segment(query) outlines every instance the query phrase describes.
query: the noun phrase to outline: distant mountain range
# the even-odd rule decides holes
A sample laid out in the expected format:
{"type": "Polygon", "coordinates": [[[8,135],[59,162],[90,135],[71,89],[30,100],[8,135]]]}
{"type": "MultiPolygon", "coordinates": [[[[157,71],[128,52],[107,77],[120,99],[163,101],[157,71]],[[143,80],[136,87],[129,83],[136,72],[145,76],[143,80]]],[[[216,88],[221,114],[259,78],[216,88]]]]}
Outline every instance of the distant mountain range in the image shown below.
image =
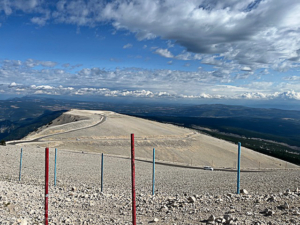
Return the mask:
{"type": "Polygon", "coordinates": [[[300,164],[300,111],[292,110],[270,109],[216,104],[214,105],[186,105],[180,104],[176,105],[172,104],[167,105],[145,104],[119,104],[104,102],[88,102],[30,97],[26,97],[0,101],[0,140],[13,140],[20,139],[41,126],[47,124],[67,110],[74,108],[80,109],[99,110],[107,110],[140,117],[167,123],[172,123],[177,125],[191,128],[229,141],[236,142],[240,141],[245,146],[264,153],[278,157],[300,164]]]}

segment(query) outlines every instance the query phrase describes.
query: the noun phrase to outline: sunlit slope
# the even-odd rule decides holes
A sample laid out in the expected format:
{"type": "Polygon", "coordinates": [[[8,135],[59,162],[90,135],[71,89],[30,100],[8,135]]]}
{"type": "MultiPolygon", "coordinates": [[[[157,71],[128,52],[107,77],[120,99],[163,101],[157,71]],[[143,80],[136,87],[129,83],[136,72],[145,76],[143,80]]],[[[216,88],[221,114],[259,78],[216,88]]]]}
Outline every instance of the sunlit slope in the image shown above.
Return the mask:
{"type": "MultiPolygon", "coordinates": [[[[79,151],[87,151],[128,156],[130,155],[130,134],[135,133],[135,139],[136,157],[152,159],[152,149],[156,148],[156,159],[161,160],[198,166],[210,165],[219,168],[234,168],[237,164],[237,145],[205,135],[196,132],[191,130],[169,124],[165,124],[107,111],[70,110],[47,127],[45,127],[38,132],[27,136],[26,140],[34,141],[27,144],[37,144],[44,147],[46,146],[79,151]],[[64,124],[60,124],[57,120],[64,120],[64,124]]],[[[294,168],[298,166],[264,155],[242,147],[242,154],[241,167],[254,169],[263,168],[294,168]]]]}

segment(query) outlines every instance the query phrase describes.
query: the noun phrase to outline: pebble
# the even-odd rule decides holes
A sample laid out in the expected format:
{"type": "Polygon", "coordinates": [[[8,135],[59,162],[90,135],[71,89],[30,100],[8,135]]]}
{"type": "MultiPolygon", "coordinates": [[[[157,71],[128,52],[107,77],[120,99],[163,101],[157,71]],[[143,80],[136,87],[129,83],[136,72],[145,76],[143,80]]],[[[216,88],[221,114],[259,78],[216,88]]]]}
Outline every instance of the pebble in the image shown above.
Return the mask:
{"type": "MultiPolygon", "coordinates": [[[[299,185],[299,173],[291,171],[280,171],[264,173],[243,173],[243,186],[252,191],[250,196],[247,191],[241,191],[241,195],[233,194],[234,188],[226,182],[233,174],[224,172],[209,173],[206,177],[206,172],[165,167],[158,169],[158,180],[154,197],[151,195],[151,191],[147,184],[147,175],[151,168],[147,163],[137,162],[136,166],[138,175],[136,179],[137,224],[147,224],[151,222],[159,224],[262,224],[266,225],[279,224],[295,224],[300,215],[298,204],[300,200],[299,185]],[[200,176],[203,183],[194,183],[195,187],[181,179],[173,179],[181,175],[188,176],[193,173],[193,177],[200,176]],[[255,186],[262,176],[265,182],[259,182],[259,186],[255,186]],[[162,168],[167,171],[162,173],[162,168]]],[[[132,211],[130,175],[130,163],[125,165],[128,161],[116,158],[106,158],[105,165],[109,168],[126,168],[126,170],[105,171],[104,188],[103,192],[100,192],[99,160],[94,154],[82,164],[78,163],[78,168],[69,169],[64,174],[63,169],[67,164],[71,153],[67,152],[65,157],[59,165],[58,176],[60,181],[55,188],[52,182],[49,182],[49,224],[111,224],[115,225],[126,224],[131,224],[132,211]],[[88,163],[95,158],[95,165],[88,163]]],[[[30,161],[26,157],[26,167],[22,176],[22,182],[18,181],[17,177],[7,180],[3,174],[11,173],[11,178],[18,168],[11,161],[10,166],[4,166],[3,161],[0,162],[0,224],[14,225],[27,224],[44,224],[44,182],[42,169],[29,170],[29,168],[38,165],[44,169],[44,163],[34,159],[33,164],[29,165],[30,161]]],[[[34,152],[25,156],[30,157],[36,156],[34,152]]],[[[79,155],[81,157],[89,157],[88,153],[79,155]]],[[[0,147],[0,161],[2,156],[2,150],[0,147]]],[[[41,159],[44,159],[44,154],[41,154],[41,159]]],[[[73,157],[79,157],[77,153],[73,157]]],[[[19,152],[15,155],[19,157],[19,152]]]]}

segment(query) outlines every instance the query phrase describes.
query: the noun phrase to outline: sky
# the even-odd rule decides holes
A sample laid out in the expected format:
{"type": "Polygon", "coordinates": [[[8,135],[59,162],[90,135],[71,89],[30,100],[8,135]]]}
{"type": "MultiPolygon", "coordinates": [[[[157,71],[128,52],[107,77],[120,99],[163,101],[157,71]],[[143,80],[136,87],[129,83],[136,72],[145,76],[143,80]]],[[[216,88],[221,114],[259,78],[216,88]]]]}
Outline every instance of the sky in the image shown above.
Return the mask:
{"type": "Polygon", "coordinates": [[[2,99],[13,96],[35,95],[39,96],[70,97],[77,99],[117,98],[162,101],[192,102],[211,101],[224,102],[228,101],[259,102],[263,104],[283,102],[288,105],[300,104],[300,0],[294,0],[169,0],[118,0],[114,1],[96,0],[0,0],[0,94],[2,99]]]}

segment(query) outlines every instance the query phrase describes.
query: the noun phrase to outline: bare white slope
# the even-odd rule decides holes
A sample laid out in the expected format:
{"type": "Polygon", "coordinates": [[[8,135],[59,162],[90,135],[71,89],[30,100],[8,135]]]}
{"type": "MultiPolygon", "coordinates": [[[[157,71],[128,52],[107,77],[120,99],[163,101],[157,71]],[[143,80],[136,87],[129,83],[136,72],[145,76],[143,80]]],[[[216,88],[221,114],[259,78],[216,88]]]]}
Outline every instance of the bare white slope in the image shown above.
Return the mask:
{"type": "MultiPolygon", "coordinates": [[[[37,140],[39,146],[47,146],[79,151],[88,151],[126,156],[130,156],[130,134],[134,133],[135,137],[136,157],[152,159],[152,149],[156,148],[156,158],[160,160],[197,166],[209,165],[219,168],[234,168],[237,163],[237,145],[205,135],[196,132],[192,130],[168,124],[164,124],[139,118],[106,111],[71,110],[65,114],[79,116],[85,119],[61,125],[52,125],[38,133],[27,136],[25,140],[37,140]]],[[[297,166],[285,162],[253,151],[242,147],[241,167],[254,169],[263,168],[296,168],[297,166]]],[[[32,141],[27,144],[33,144],[32,141]]]]}

